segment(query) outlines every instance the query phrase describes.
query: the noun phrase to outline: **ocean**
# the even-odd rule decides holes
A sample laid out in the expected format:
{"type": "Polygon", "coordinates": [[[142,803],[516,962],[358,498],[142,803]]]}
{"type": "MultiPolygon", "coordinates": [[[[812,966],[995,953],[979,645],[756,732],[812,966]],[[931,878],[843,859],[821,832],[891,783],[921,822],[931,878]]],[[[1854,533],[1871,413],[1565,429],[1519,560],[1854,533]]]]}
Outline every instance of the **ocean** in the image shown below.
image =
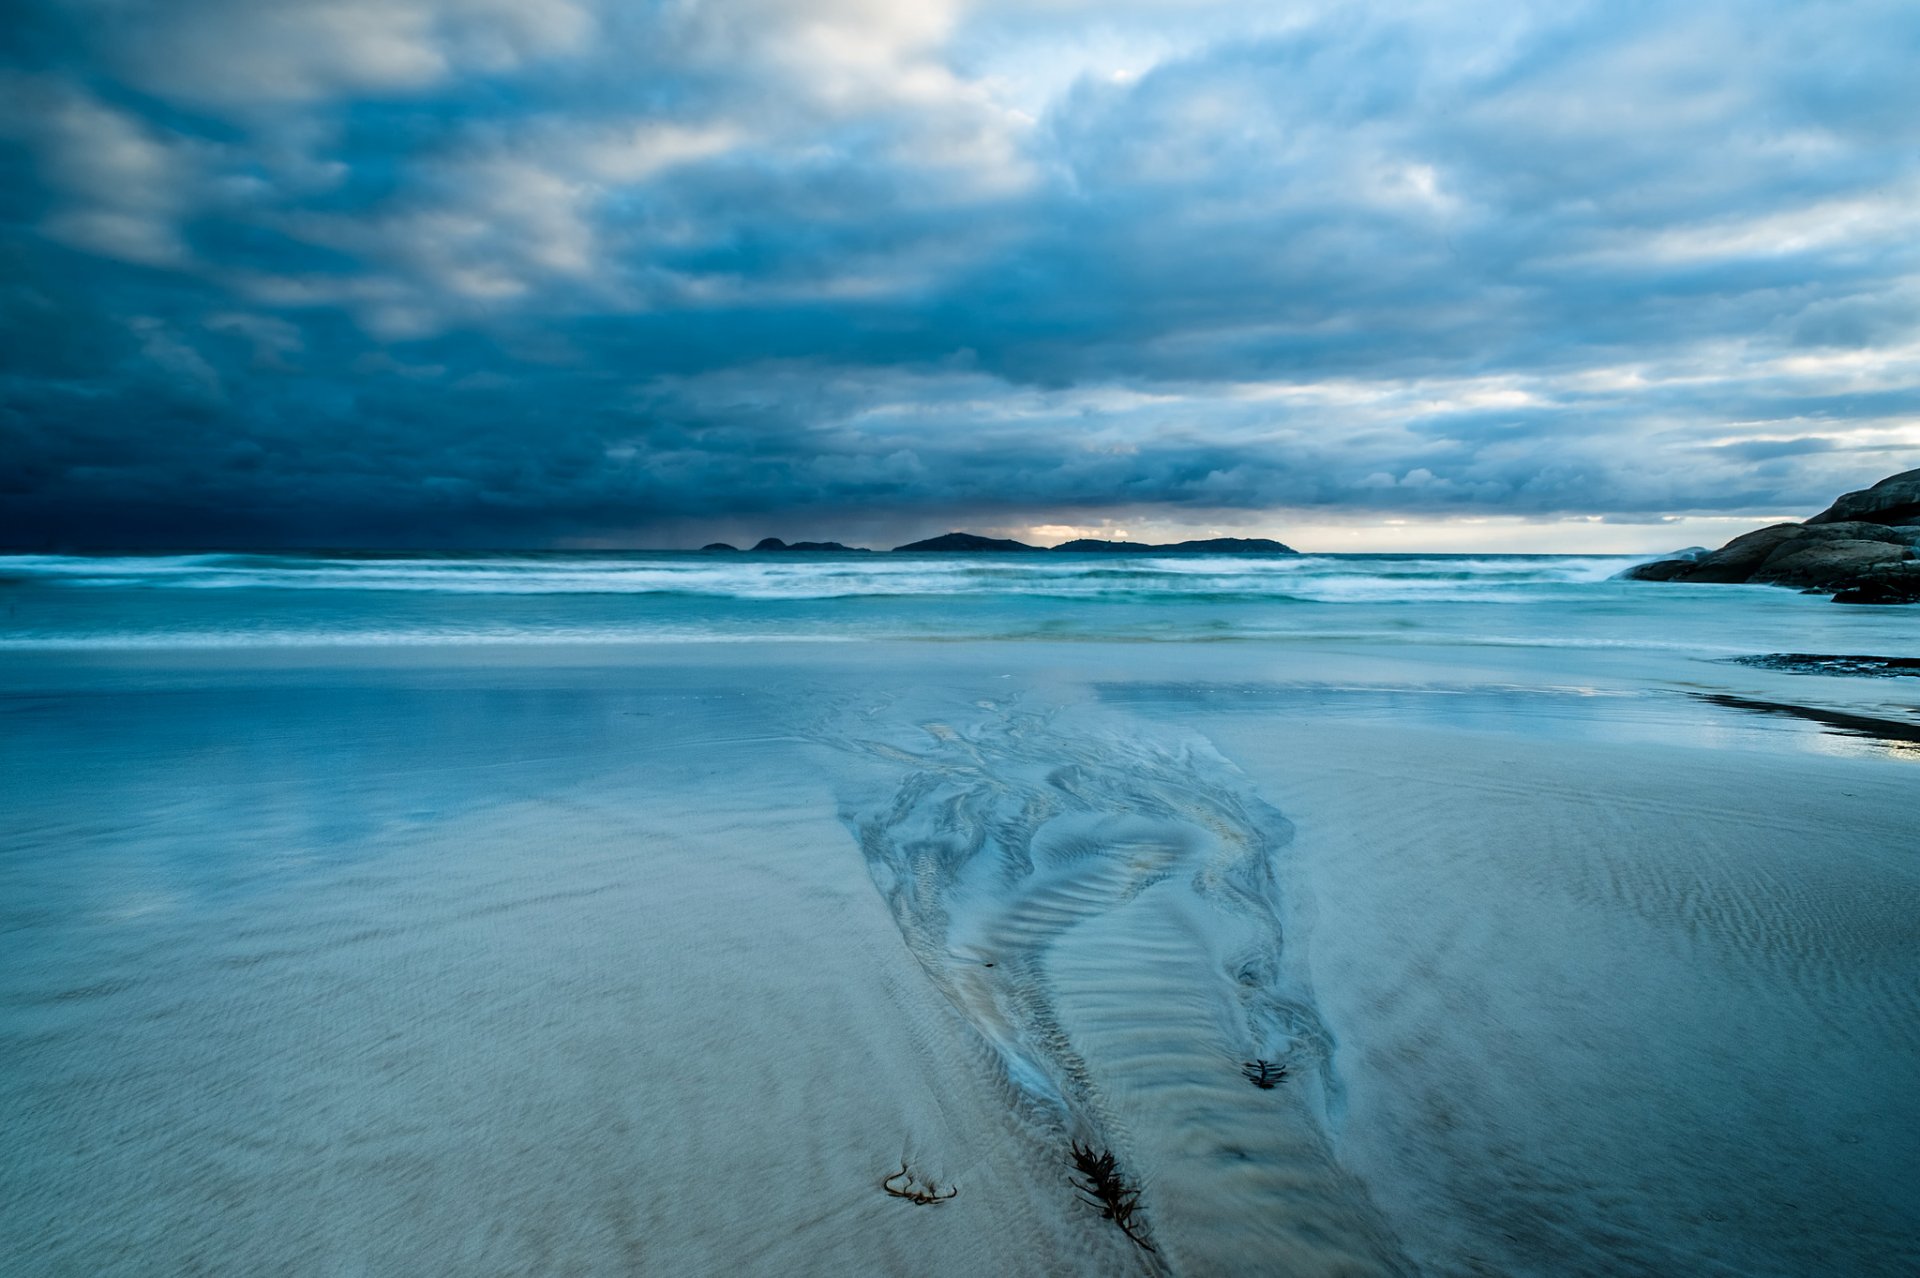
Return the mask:
{"type": "Polygon", "coordinates": [[[1840,608],[1773,588],[1672,585],[1663,590],[1613,579],[1635,556],[1395,555],[1208,556],[609,553],[586,554],[0,556],[0,645],[12,648],[200,648],[287,645],[478,644],[619,644],[657,642],[924,640],[1346,640],[1365,643],[1625,646],[1736,653],[1775,647],[1845,650],[1912,641],[1912,622],[1898,610],[1840,608]]]}
{"type": "Polygon", "coordinates": [[[988,557],[659,554],[213,555],[0,557],[0,1271],[16,1274],[974,1274],[1899,1275],[1920,1269],[1920,712],[1917,616],[1761,587],[1626,583],[1615,556],[988,557]]]}

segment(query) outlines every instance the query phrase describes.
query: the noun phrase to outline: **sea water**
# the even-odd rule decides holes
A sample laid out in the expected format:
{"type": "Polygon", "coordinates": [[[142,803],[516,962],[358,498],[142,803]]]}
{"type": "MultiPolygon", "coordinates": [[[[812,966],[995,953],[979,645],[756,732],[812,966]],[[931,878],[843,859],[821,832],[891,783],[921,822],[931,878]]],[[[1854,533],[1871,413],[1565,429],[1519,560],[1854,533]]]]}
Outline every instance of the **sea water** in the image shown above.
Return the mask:
{"type": "Polygon", "coordinates": [[[1851,651],[1914,644],[1912,618],[1900,609],[1828,608],[1822,599],[1765,587],[1650,586],[1616,579],[1634,558],[1610,556],[1462,555],[1148,556],[1044,553],[976,555],[611,553],[596,554],[0,556],[0,646],[15,648],[221,647],[226,646],[924,639],[1057,640],[1346,640],[1369,643],[1664,647],[1730,654],[1778,649],[1851,651]]]}

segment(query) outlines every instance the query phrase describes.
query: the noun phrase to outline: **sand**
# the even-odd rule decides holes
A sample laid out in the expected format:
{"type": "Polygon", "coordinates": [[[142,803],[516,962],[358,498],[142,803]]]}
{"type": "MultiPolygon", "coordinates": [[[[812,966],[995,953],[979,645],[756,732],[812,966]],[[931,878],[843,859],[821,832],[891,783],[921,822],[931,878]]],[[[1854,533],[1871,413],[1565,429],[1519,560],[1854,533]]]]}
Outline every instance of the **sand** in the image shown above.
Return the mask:
{"type": "Polygon", "coordinates": [[[1388,651],[1349,645],[869,644],[404,652],[24,655],[8,664],[0,707],[7,814],[0,830],[0,1253],[8,1273],[1074,1273],[1908,1273],[1920,1260],[1916,822],[1920,764],[1910,747],[1690,697],[1698,690],[1882,716],[1909,714],[1905,685],[1602,652],[1388,651]],[[1072,1193],[1071,1142],[1109,1148],[1140,1194],[1141,1249],[1072,1193]],[[954,1198],[918,1206],[880,1188],[901,1164],[954,1198]],[[1255,1056],[1288,1069],[1271,1091],[1242,1075],[1255,1056]]]}

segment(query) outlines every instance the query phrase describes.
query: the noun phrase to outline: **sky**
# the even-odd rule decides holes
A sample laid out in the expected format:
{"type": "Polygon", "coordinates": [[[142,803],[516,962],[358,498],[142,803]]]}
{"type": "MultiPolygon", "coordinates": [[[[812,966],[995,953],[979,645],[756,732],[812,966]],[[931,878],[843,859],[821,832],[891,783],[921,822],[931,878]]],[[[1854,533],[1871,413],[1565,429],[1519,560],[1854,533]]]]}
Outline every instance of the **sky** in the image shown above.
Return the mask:
{"type": "Polygon", "coordinates": [[[1026,537],[1267,535],[1319,550],[1664,550],[1811,513],[1920,457],[1920,4],[1866,3],[1280,3],[1035,0],[11,0],[0,33],[0,545],[679,547],[772,535],[885,545],[954,528],[1026,537]]]}

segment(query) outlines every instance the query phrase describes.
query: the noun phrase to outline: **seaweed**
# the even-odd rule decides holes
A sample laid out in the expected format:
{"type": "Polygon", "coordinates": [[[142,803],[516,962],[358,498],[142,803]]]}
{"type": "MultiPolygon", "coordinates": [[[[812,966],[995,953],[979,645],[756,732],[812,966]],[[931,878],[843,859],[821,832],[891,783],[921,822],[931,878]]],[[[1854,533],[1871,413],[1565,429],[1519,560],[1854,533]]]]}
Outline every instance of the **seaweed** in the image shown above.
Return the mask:
{"type": "Polygon", "coordinates": [[[957,1185],[948,1186],[944,1193],[934,1181],[921,1181],[911,1173],[907,1163],[903,1161],[899,1170],[882,1179],[881,1186],[889,1196],[903,1199],[918,1205],[933,1205],[947,1201],[957,1196],[957,1185]]]}
{"type": "Polygon", "coordinates": [[[1068,1177],[1080,1200],[1099,1211],[1102,1217],[1113,1222],[1129,1240],[1150,1253],[1157,1252],[1144,1233],[1144,1222],[1135,1220],[1139,1205],[1140,1190],[1128,1182],[1118,1168],[1116,1156],[1109,1150],[1102,1150],[1096,1155],[1092,1147],[1074,1141],[1072,1145],[1073,1163],[1081,1179],[1068,1177]]]}

